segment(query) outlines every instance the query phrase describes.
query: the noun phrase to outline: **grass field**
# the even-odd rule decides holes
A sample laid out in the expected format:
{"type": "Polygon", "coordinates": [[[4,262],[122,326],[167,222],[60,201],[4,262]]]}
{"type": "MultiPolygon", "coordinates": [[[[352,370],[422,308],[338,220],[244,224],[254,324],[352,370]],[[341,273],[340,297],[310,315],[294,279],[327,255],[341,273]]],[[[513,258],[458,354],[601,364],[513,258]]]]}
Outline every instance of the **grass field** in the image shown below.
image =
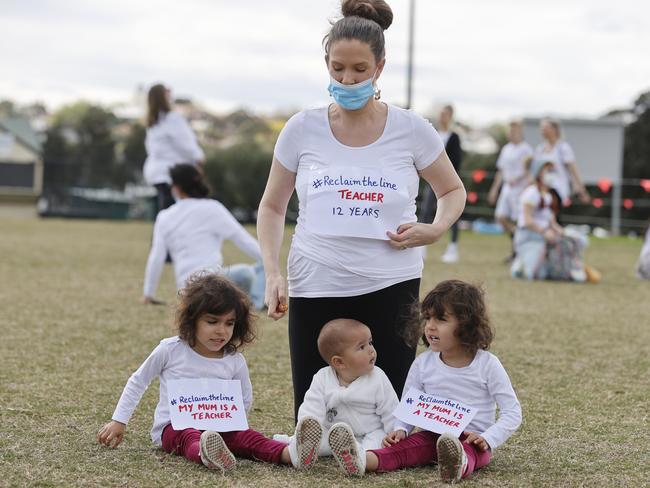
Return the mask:
{"type": "MultiPolygon", "coordinates": [[[[258,487],[331,486],[437,486],[434,466],[351,480],[341,477],[332,460],[324,460],[308,473],[244,460],[235,472],[224,477],[152,446],[148,437],[157,396],[157,383],[151,385],[129,425],[125,442],[115,451],[96,444],[95,433],[111,415],[126,380],[162,338],[172,335],[171,310],[175,292],[171,269],[165,269],[159,294],[170,306],[156,307],[140,305],[143,269],[150,241],[151,224],[0,218],[0,396],[0,486],[254,486],[258,487]]],[[[496,332],[492,350],[504,363],[523,406],[524,424],[494,456],[492,464],[463,485],[471,486],[650,486],[650,455],[648,405],[650,398],[650,283],[634,279],[633,267],[642,243],[626,239],[594,240],[587,253],[588,261],[604,273],[601,285],[512,281],[500,259],[509,251],[506,237],[466,234],[461,235],[461,264],[450,266],[438,263],[443,245],[431,247],[422,286],[423,293],[442,279],[454,277],[484,283],[496,332]]],[[[259,321],[260,340],[246,351],[256,397],[249,424],[267,435],[292,429],[292,408],[286,319],[275,324],[262,316],[259,321]]],[[[246,260],[236,248],[227,245],[224,252],[227,262],[246,260]]]]}

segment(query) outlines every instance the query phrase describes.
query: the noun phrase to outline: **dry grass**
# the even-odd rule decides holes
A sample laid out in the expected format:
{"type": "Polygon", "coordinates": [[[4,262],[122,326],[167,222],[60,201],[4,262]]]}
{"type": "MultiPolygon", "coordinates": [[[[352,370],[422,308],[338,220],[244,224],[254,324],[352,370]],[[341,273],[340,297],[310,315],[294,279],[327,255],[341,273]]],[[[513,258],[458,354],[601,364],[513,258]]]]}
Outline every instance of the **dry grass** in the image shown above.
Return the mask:
{"type": "MultiPolygon", "coordinates": [[[[342,478],[331,461],[322,462],[309,473],[242,460],[237,471],[226,478],[151,446],[148,434],[157,397],[156,384],[150,386],[129,426],[126,441],[115,451],[98,446],[95,433],[110,416],[125,381],[161,338],[171,335],[170,307],[145,307],[139,304],[143,269],[152,228],[146,224],[0,218],[0,301],[2,305],[0,355],[0,391],[3,400],[0,415],[0,486],[208,486],[217,483],[223,486],[416,486],[435,485],[435,469],[429,467],[351,480],[342,478]]],[[[450,267],[438,263],[442,245],[431,249],[422,290],[450,276],[485,283],[497,334],[493,349],[507,368],[524,408],[524,425],[496,454],[492,464],[464,485],[500,486],[648,486],[650,449],[647,442],[650,359],[650,284],[634,279],[632,270],[641,242],[618,239],[593,242],[587,258],[604,273],[600,286],[553,283],[525,283],[511,280],[500,261],[509,246],[503,237],[464,234],[461,241],[462,263],[450,267]]],[[[259,322],[262,338],[246,352],[256,395],[250,425],[267,434],[288,431],[293,426],[286,322],[272,323],[263,317],[259,322]]],[[[159,295],[172,303],[174,295],[171,269],[166,269],[159,295]]],[[[237,249],[225,247],[227,261],[243,260],[237,249]]]]}

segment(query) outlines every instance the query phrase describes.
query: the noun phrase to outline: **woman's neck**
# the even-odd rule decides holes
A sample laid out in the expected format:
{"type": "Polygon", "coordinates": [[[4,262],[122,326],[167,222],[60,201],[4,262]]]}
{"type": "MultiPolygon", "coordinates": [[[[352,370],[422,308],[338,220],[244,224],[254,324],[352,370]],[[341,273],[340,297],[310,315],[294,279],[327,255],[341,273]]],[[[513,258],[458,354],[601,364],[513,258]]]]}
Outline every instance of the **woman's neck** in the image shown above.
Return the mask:
{"type": "Polygon", "coordinates": [[[342,108],[337,104],[333,104],[330,114],[333,119],[338,118],[344,125],[362,123],[365,121],[371,121],[378,117],[383,117],[386,109],[386,105],[372,98],[363,107],[357,110],[346,110],[342,108]]]}

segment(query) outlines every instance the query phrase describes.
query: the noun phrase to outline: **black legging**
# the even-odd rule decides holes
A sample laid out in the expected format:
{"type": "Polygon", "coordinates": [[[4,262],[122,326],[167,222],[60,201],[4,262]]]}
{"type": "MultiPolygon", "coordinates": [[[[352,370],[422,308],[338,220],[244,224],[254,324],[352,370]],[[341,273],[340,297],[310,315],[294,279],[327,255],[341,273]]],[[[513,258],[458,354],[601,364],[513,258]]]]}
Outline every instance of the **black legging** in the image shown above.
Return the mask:
{"type": "Polygon", "coordinates": [[[311,383],[313,376],[318,370],[327,365],[320,356],[317,347],[317,339],[322,326],[332,319],[347,318],[359,320],[370,328],[377,353],[377,365],[386,373],[396,392],[400,396],[410,367],[415,357],[415,348],[407,345],[401,333],[407,321],[412,320],[414,305],[418,302],[420,279],[412,279],[369,294],[351,297],[321,298],[289,298],[289,338],[294,396],[294,412],[296,419],[298,410],[311,383]]]}
{"type": "Polygon", "coordinates": [[[157,192],[156,199],[156,206],[157,204],[156,214],[174,204],[175,202],[171,192],[171,185],[165,183],[155,184],[154,186],[157,192]]]}

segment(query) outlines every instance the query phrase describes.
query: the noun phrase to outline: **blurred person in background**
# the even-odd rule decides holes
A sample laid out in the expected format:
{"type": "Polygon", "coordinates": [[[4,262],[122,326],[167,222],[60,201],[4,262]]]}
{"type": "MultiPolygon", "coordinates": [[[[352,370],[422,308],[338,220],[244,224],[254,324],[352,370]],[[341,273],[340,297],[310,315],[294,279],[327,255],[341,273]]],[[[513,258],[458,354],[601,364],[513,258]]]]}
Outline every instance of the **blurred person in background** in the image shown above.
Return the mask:
{"type": "Polygon", "coordinates": [[[600,274],[592,268],[585,266],[583,254],[588,242],[586,236],[563,229],[557,222],[552,208],[553,198],[551,192],[558,174],[553,162],[528,158],[527,163],[533,183],[522,192],[520,199],[520,209],[514,242],[516,255],[511,268],[512,277],[533,280],[564,280],[580,282],[590,281],[595,282],[600,281],[600,274]]]}
{"type": "Polygon", "coordinates": [[[554,164],[556,178],[551,190],[553,201],[553,210],[558,220],[561,213],[562,208],[571,205],[571,195],[577,194],[580,201],[585,204],[589,203],[591,199],[579,175],[574,152],[570,144],[562,138],[561,127],[557,120],[547,118],[540,121],[540,131],[544,141],[536,147],[534,155],[535,159],[550,161],[554,164]]]}
{"type": "Polygon", "coordinates": [[[637,265],[637,276],[642,279],[650,280],[650,221],[646,230],[644,243],[641,251],[637,265]]]}
{"type": "MultiPolygon", "coordinates": [[[[458,174],[463,157],[460,138],[457,132],[453,131],[453,122],[454,110],[451,105],[446,105],[440,110],[436,127],[441,138],[445,146],[445,150],[453,166],[458,174]]],[[[432,223],[436,209],[436,196],[429,185],[425,185],[422,197],[422,204],[420,221],[426,223],[432,223]]],[[[455,263],[459,261],[458,239],[459,235],[458,222],[455,222],[451,228],[450,241],[441,259],[445,263],[455,263]]],[[[426,251],[423,247],[423,256],[426,251]]]]}
{"type": "MultiPolygon", "coordinates": [[[[523,191],[530,183],[524,162],[533,154],[533,149],[523,138],[523,125],[521,121],[517,120],[509,123],[508,142],[501,150],[496,163],[497,171],[488,195],[488,202],[493,206],[496,202],[495,218],[500,224],[513,241],[518,219],[519,209],[519,199],[523,191]]],[[[515,256],[514,244],[513,242],[511,256],[506,259],[506,263],[511,263],[515,256]]]]}
{"type": "Polygon", "coordinates": [[[147,126],[145,144],[147,155],[143,169],[143,175],[146,183],[154,187],[157,192],[157,213],[175,203],[171,193],[171,182],[169,170],[177,164],[203,164],[205,156],[198,144],[194,133],[184,117],[171,109],[171,93],[169,88],[162,84],[155,84],[150,88],[148,95],[147,126]]]}
{"type": "Polygon", "coordinates": [[[155,295],[167,253],[172,257],[175,274],[177,289],[182,289],[190,276],[197,272],[207,271],[223,274],[250,296],[254,306],[259,309],[263,307],[265,281],[259,244],[221,203],[208,197],[209,190],[203,179],[202,175],[194,165],[182,164],[172,167],[170,171],[171,191],[177,203],[159,212],[154,225],[153,242],[147,262],[144,280],[143,295],[143,304],[160,304],[155,295]],[[258,264],[237,264],[230,266],[223,266],[223,257],[221,251],[224,240],[230,240],[244,252],[253,258],[258,264]]]}

